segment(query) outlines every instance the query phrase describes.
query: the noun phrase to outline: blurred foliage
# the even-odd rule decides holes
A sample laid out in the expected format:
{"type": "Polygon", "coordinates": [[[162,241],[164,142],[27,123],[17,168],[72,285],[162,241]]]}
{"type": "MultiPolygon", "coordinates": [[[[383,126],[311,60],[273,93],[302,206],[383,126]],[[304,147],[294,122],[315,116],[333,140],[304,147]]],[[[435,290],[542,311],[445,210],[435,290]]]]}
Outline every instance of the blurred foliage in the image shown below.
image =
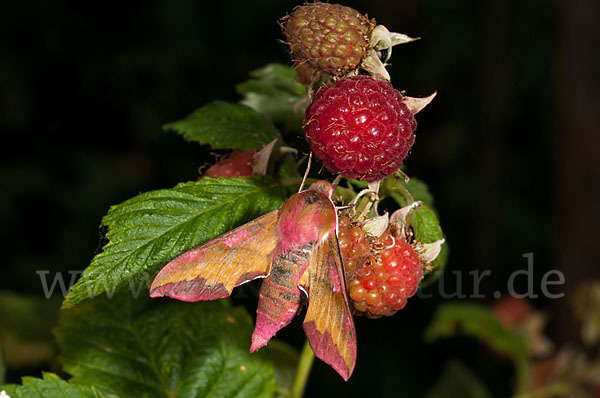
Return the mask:
{"type": "Polygon", "coordinates": [[[490,394],[477,378],[471,372],[463,363],[454,361],[446,364],[445,371],[442,376],[435,384],[431,391],[425,396],[428,398],[446,398],[450,397],[471,398],[491,398],[490,394]]]}
{"type": "Polygon", "coordinates": [[[4,384],[5,382],[5,377],[6,371],[5,367],[3,351],[2,342],[0,342],[0,385],[4,384]]]}
{"type": "Polygon", "coordinates": [[[600,283],[592,281],[588,282],[579,286],[572,298],[571,303],[574,313],[581,326],[581,339],[588,346],[593,347],[600,342],[600,283]]]}
{"type": "MultiPolygon", "coordinates": [[[[600,390],[600,358],[597,349],[586,349],[573,341],[560,345],[549,341],[543,332],[545,321],[542,312],[535,310],[526,299],[506,296],[494,302],[490,308],[469,303],[449,303],[441,305],[437,310],[432,322],[425,331],[425,338],[431,342],[444,338],[455,338],[461,334],[476,338],[488,349],[488,358],[501,362],[504,358],[510,359],[514,370],[512,397],[519,398],[595,398],[600,390]]],[[[430,396],[483,396],[484,391],[479,375],[475,376],[463,364],[452,362],[445,370],[442,377],[432,391],[430,396]]],[[[578,294],[580,300],[575,303],[580,311],[591,310],[594,305],[582,295],[578,294]]],[[[591,282],[580,287],[580,292],[590,292],[598,284],[591,282]]]]}
{"type": "Polygon", "coordinates": [[[502,325],[490,309],[481,305],[470,303],[447,303],[439,306],[431,323],[425,331],[424,336],[427,341],[432,342],[438,339],[452,337],[462,333],[478,339],[487,344],[496,351],[505,355],[517,362],[527,358],[529,354],[527,342],[522,336],[507,329],[502,325]]]}
{"type": "Polygon", "coordinates": [[[60,299],[44,299],[40,297],[20,295],[10,292],[0,291],[0,348],[4,358],[0,362],[0,379],[3,373],[4,365],[8,368],[20,368],[44,364],[48,364],[55,355],[55,345],[51,330],[58,322],[58,311],[61,301],[60,299]]]}

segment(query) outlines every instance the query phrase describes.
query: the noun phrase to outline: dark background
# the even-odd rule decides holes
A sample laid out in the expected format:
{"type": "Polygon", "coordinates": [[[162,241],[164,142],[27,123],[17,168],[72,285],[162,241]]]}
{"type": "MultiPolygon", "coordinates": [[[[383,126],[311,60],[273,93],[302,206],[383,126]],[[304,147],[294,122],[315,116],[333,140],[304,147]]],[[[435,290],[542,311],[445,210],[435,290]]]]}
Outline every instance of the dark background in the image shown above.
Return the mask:
{"type": "MultiPolygon", "coordinates": [[[[290,63],[276,20],[292,9],[298,1],[154,1],[102,2],[52,1],[4,2],[0,8],[0,121],[1,143],[0,208],[2,257],[0,289],[42,295],[38,270],[63,271],[84,269],[98,248],[100,220],[110,206],[144,191],[171,186],[197,177],[197,167],[213,159],[208,150],[160,130],[163,123],[180,119],[199,106],[216,99],[238,101],[234,85],[246,79],[249,72],[270,62],[290,63]]],[[[567,307],[568,294],[579,282],[599,275],[598,267],[600,104],[599,90],[600,5],[593,0],[576,0],[562,3],[543,0],[510,1],[499,0],[343,1],[393,30],[423,39],[394,49],[390,71],[395,87],[414,97],[438,91],[436,100],[418,116],[417,141],[406,163],[408,174],[428,182],[451,248],[445,291],[455,291],[456,277],[451,271],[461,271],[464,294],[472,290],[467,271],[490,269],[493,275],[482,283],[483,303],[493,300],[493,291],[506,291],[509,274],[526,266],[525,253],[534,253],[536,290],[542,274],[551,268],[563,271],[568,282],[554,291],[567,293],[563,300],[536,299],[534,304],[550,312],[549,334],[559,341],[576,338],[567,307]]],[[[500,396],[509,394],[511,367],[493,359],[475,342],[467,339],[431,345],[423,344],[421,335],[441,297],[430,287],[435,299],[413,299],[404,311],[389,319],[357,321],[359,356],[354,376],[347,384],[317,360],[306,396],[390,395],[419,396],[432,385],[448,358],[460,357],[500,396]]],[[[300,347],[300,323],[294,323],[296,331],[285,332],[282,337],[300,347]]]]}

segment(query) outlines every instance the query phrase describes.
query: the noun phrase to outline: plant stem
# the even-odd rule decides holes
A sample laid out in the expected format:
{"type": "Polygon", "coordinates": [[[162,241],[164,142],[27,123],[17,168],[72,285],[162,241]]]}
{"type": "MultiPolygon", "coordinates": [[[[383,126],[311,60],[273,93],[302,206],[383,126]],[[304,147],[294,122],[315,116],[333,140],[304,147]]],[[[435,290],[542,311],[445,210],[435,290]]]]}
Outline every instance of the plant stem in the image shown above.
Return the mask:
{"type": "Polygon", "coordinates": [[[517,395],[519,396],[527,393],[529,389],[529,376],[530,374],[529,369],[529,365],[526,357],[522,357],[515,360],[515,369],[517,385],[516,387],[517,395]]]}
{"type": "Polygon", "coordinates": [[[387,180],[392,182],[391,186],[387,189],[400,193],[405,200],[407,205],[409,205],[415,201],[413,197],[406,187],[396,179],[395,178],[393,179],[391,178],[387,180]]]}
{"type": "Polygon", "coordinates": [[[299,361],[295,377],[294,378],[291,389],[291,398],[302,398],[308,378],[314,359],[314,354],[307,340],[303,348],[299,361]]]}

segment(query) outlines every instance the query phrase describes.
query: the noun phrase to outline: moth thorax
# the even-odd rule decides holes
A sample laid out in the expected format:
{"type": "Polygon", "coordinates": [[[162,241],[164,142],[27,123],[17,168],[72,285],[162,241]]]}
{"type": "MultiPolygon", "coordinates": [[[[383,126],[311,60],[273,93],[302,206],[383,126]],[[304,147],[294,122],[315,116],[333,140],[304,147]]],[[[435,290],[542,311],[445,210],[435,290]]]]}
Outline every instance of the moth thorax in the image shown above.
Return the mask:
{"type": "Polygon", "coordinates": [[[329,199],[319,192],[309,190],[295,195],[286,201],[280,211],[277,226],[280,242],[286,246],[298,248],[312,243],[321,242],[326,239],[335,227],[336,213],[329,199]]]}

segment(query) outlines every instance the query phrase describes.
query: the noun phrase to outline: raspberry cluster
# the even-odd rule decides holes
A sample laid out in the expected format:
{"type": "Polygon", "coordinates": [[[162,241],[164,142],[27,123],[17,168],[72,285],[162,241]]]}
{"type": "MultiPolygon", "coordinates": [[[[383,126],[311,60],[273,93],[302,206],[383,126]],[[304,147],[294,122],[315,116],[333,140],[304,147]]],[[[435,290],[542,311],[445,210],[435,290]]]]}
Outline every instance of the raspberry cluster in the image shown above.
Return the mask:
{"type": "Polygon", "coordinates": [[[348,284],[349,297],[356,314],[363,315],[373,318],[392,315],[406,305],[407,299],[414,295],[423,276],[423,270],[420,258],[410,244],[405,241],[393,238],[387,231],[374,245],[374,254],[359,268],[354,277],[350,277],[348,284]]]}
{"type": "Polygon", "coordinates": [[[321,159],[327,169],[341,174],[345,177],[369,181],[379,180],[399,170],[415,139],[414,132],[417,124],[401,93],[393,88],[388,82],[361,75],[341,79],[334,83],[325,85],[320,88],[306,111],[304,129],[306,138],[316,156],[321,159]]]}
{"type": "Polygon", "coordinates": [[[339,223],[338,240],[341,253],[344,263],[344,268],[347,278],[354,276],[358,269],[367,261],[371,254],[371,242],[364,230],[359,224],[354,222],[348,217],[344,215],[338,217],[339,223]]]}

